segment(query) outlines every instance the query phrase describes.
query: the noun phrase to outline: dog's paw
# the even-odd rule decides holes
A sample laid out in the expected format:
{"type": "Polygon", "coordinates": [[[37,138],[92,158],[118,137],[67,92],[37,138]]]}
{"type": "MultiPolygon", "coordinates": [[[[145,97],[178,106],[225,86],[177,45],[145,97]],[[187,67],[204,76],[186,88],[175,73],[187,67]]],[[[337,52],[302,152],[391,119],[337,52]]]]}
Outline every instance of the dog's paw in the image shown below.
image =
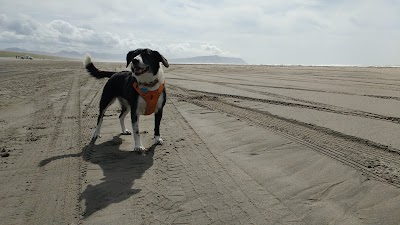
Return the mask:
{"type": "Polygon", "coordinates": [[[133,133],[129,130],[127,129],[120,134],[124,135],[130,135],[133,133]]]}
{"type": "Polygon", "coordinates": [[[133,151],[138,153],[142,153],[146,150],[145,147],[144,148],[141,144],[140,146],[135,146],[133,151]]]}
{"type": "Polygon", "coordinates": [[[164,143],[163,139],[159,136],[155,136],[154,140],[154,144],[157,145],[162,145],[164,143]]]}
{"type": "Polygon", "coordinates": [[[99,138],[101,138],[101,135],[96,135],[95,133],[92,137],[91,141],[94,142],[99,138]]]}

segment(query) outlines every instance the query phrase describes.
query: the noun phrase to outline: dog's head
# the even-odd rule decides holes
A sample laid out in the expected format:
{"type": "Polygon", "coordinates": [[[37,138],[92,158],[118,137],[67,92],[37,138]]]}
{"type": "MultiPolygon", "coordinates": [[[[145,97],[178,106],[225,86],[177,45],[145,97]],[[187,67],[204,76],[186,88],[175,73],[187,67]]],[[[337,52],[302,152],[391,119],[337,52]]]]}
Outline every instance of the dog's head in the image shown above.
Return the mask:
{"type": "Polygon", "coordinates": [[[130,51],[127,55],[126,59],[127,63],[126,67],[128,67],[131,62],[132,64],[132,72],[137,76],[139,76],[145,73],[151,73],[156,76],[160,68],[160,61],[165,67],[169,67],[168,61],[158,52],[150,49],[137,49],[133,51],[130,51]]]}

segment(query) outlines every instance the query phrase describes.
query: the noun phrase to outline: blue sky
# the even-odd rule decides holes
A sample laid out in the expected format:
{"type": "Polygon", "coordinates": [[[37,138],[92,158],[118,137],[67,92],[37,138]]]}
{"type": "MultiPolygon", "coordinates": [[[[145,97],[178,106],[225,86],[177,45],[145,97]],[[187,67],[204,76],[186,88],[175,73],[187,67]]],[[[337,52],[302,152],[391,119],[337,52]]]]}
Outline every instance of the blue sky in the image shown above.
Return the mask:
{"type": "Polygon", "coordinates": [[[149,0],[145,1],[129,0],[106,0],[88,1],[72,0],[66,1],[48,0],[14,1],[0,0],[0,48],[15,47],[53,52],[62,50],[107,52],[125,55],[127,51],[137,48],[147,47],[159,50],[166,58],[174,58],[209,55],[215,55],[240,57],[252,64],[335,64],[358,65],[400,65],[400,10],[400,0],[386,0],[376,1],[366,0],[338,1],[296,0],[288,1],[268,0],[195,1],[179,0],[149,0]]]}

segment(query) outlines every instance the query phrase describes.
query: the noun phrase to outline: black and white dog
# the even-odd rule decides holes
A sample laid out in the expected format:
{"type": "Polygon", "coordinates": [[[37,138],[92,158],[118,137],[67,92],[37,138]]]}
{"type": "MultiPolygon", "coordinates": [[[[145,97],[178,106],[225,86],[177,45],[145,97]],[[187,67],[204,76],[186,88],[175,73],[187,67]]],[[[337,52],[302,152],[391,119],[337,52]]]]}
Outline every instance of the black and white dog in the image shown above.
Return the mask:
{"type": "Polygon", "coordinates": [[[100,129],[106,109],[117,99],[121,104],[122,109],[119,117],[122,130],[122,134],[129,135],[132,133],[125,128],[124,119],[127,114],[131,111],[131,116],[134,139],[134,151],[144,151],[145,149],[141,143],[139,129],[139,115],[149,115],[155,112],[154,144],[159,145],[163,144],[163,139],[161,138],[159,128],[163,113],[163,108],[166,102],[166,96],[164,74],[160,64],[161,62],[165,67],[169,67],[168,61],[158,52],[148,49],[137,49],[128,53],[126,57],[127,67],[131,64],[131,71],[114,72],[108,71],[101,71],[96,68],[92,62],[89,54],[86,55],[84,65],[89,74],[98,79],[108,77],[109,79],[104,87],[100,102],[100,108],[97,122],[97,126],[93,134],[92,139],[94,142],[100,135],[100,129]]]}

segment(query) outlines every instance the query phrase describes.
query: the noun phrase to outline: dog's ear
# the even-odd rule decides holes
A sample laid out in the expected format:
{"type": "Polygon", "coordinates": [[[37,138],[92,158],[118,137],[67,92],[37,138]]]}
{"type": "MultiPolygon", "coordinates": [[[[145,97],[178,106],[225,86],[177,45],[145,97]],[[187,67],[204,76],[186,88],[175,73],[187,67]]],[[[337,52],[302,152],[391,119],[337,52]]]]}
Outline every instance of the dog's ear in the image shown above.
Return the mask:
{"type": "Polygon", "coordinates": [[[134,58],[138,55],[140,54],[140,49],[136,49],[136,50],[128,52],[127,56],[126,57],[127,64],[126,67],[128,67],[132,60],[134,58]]]}
{"type": "Polygon", "coordinates": [[[156,56],[158,58],[158,62],[162,62],[164,66],[168,68],[169,66],[169,64],[167,60],[157,51],[153,51],[153,52],[156,56]]]}

